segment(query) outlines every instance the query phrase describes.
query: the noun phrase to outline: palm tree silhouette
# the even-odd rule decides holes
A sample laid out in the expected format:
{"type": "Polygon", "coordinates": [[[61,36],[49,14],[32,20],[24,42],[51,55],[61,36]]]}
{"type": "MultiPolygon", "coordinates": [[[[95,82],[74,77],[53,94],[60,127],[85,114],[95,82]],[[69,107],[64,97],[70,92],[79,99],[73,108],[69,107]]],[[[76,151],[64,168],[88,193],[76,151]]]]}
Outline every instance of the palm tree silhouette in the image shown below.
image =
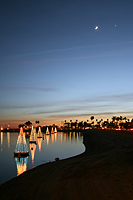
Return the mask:
{"type": "Polygon", "coordinates": [[[37,127],[37,123],[39,125],[40,122],[39,121],[35,121],[37,127]]]}
{"type": "MultiPolygon", "coordinates": [[[[94,116],[92,116],[90,117],[91,121],[94,120],[94,116]]],[[[91,123],[94,124],[94,121],[91,123]]]]}

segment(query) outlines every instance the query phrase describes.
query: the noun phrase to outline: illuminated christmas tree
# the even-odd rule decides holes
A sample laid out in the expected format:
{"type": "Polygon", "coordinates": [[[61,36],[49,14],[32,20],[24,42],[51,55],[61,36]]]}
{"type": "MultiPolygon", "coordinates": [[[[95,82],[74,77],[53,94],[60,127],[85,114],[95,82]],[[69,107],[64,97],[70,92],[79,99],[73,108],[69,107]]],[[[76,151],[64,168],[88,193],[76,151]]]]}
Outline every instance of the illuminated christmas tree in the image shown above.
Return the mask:
{"type": "Polygon", "coordinates": [[[42,138],[41,126],[40,128],[39,126],[38,135],[37,137],[39,138],[42,138]]]}
{"type": "Polygon", "coordinates": [[[29,153],[26,141],[23,131],[23,129],[21,126],[19,136],[18,137],[15,152],[14,150],[14,155],[17,156],[27,156],[29,153]]]}
{"type": "Polygon", "coordinates": [[[35,131],[33,127],[33,125],[31,131],[30,139],[29,143],[33,143],[37,144],[36,132],[35,131]]]}

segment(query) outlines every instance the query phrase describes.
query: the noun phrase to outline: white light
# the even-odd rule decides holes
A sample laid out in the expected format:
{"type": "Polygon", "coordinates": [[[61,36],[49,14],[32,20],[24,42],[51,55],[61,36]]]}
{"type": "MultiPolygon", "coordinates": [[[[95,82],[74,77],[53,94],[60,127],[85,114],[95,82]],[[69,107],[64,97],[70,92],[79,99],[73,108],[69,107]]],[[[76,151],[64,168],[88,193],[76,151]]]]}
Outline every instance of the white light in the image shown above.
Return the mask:
{"type": "Polygon", "coordinates": [[[95,29],[96,31],[98,28],[98,26],[96,26],[95,29]]]}

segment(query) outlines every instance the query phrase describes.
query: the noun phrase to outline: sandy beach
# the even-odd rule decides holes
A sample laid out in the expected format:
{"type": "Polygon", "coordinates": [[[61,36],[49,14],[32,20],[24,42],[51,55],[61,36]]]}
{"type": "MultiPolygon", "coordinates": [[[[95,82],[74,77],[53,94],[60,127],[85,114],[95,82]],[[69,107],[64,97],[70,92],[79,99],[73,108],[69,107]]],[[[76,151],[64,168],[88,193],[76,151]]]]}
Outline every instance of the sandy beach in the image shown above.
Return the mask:
{"type": "Polygon", "coordinates": [[[83,132],[83,142],[87,151],[77,156],[70,158],[41,165],[31,170],[27,171],[19,176],[1,185],[0,186],[0,200],[39,200],[48,199],[57,200],[69,200],[74,199],[79,200],[83,199],[87,200],[96,199],[96,200],[103,199],[123,199],[127,200],[133,199],[133,133],[129,132],[110,131],[98,130],[87,130],[83,132]]]}

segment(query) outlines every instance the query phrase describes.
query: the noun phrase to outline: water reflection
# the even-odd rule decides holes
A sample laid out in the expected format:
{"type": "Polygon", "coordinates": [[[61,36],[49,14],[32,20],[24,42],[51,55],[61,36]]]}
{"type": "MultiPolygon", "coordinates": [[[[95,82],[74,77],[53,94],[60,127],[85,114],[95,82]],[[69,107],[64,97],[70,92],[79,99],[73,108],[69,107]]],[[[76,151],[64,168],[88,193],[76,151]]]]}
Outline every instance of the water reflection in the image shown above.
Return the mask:
{"type": "Polygon", "coordinates": [[[70,132],[70,141],[71,143],[72,132],[70,132]]]}
{"type": "Polygon", "coordinates": [[[28,144],[30,145],[31,154],[32,164],[34,167],[34,161],[36,148],[36,144],[34,143],[33,143],[28,144]]]}
{"type": "Polygon", "coordinates": [[[39,152],[41,152],[42,139],[43,138],[38,138],[37,141],[37,143],[39,147],[39,152]]]}
{"type": "MultiPolygon", "coordinates": [[[[59,132],[46,135],[46,133],[42,133],[42,137],[36,140],[37,144],[35,143],[30,143],[30,139],[29,137],[30,135],[27,131],[26,135],[21,128],[20,133],[11,133],[9,132],[5,133],[1,132],[0,141],[1,148],[0,155],[1,160],[0,167],[0,184],[16,176],[17,174],[17,176],[25,171],[30,169],[38,165],[51,161],[55,161],[55,158],[58,157],[61,159],[67,158],[82,153],[84,150],[84,146],[82,142],[82,136],[80,132],[73,132],[67,133],[59,132]],[[17,171],[15,170],[14,165],[16,163],[17,171]],[[3,174],[9,174],[4,178],[3,174]],[[26,153],[30,154],[28,158],[26,153]],[[15,159],[13,156],[13,151],[15,154],[14,153],[15,159]],[[14,151],[15,148],[15,153],[14,151]]],[[[38,132],[36,133],[34,129],[32,129],[32,134],[38,136],[38,132]]]]}
{"type": "Polygon", "coordinates": [[[18,157],[20,158],[16,157],[15,156],[15,160],[17,168],[17,176],[18,176],[27,170],[27,168],[28,156],[26,157],[18,157]]]}
{"type": "Polygon", "coordinates": [[[77,133],[76,132],[77,143],[79,138],[79,137],[77,133]]]}
{"type": "MultiPolygon", "coordinates": [[[[16,149],[15,147],[14,155],[17,168],[17,176],[21,174],[22,173],[27,170],[27,166],[28,158],[29,153],[28,148],[25,137],[25,132],[24,134],[23,129],[21,126],[20,130],[17,140],[16,149]]],[[[10,148],[10,134],[11,133],[7,132],[8,148],[10,148]]]]}
{"type": "Polygon", "coordinates": [[[46,135],[46,142],[48,146],[49,144],[50,135],[46,135]]]}
{"type": "MultiPolygon", "coordinates": [[[[68,134],[66,133],[64,133],[64,141],[67,142],[68,134]]],[[[70,139],[71,141],[71,138],[70,139]]]]}
{"type": "Polygon", "coordinates": [[[57,140],[57,133],[53,134],[55,135],[55,143],[57,140]]]}
{"type": "Polygon", "coordinates": [[[3,138],[3,132],[1,132],[1,152],[2,150],[3,138]]]}
{"type": "Polygon", "coordinates": [[[55,135],[53,134],[51,134],[51,140],[53,144],[55,140],[55,135]]]}
{"type": "Polygon", "coordinates": [[[75,139],[75,132],[73,132],[73,136],[75,139]]]}
{"type": "Polygon", "coordinates": [[[10,148],[10,132],[7,132],[7,138],[8,148],[10,148]]]}
{"type": "MultiPolygon", "coordinates": [[[[47,146],[53,147],[51,145],[55,143],[72,143],[72,141],[76,142],[77,144],[79,140],[79,138],[81,135],[81,133],[79,132],[75,132],[77,133],[73,132],[67,133],[60,132],[58,133],[59,132],[52,134],[48,133],[50,134],[43,134],[43,136],[42,137],[38,137],[37,140],[37,147],[35,143],[29,143],[31,156],[32,164],[33,168],[34,166],[35,152],[37,148],[41,154],[42,148],[42,140],[44,140],[43,144],[47,146]]],[[[37,135],[39,134],[37,133],[36,133],[37,135]]],[[[35,131],[34,132],[35,134],[35,131]]]]}
{"type": "Polygon", "coordinates": [[[81,136],[81,132],[71,132],[67,133],[61,133],[58,139],[59,140],[62,142],[66,141],[64,142],[70,142],[71,144],[72,141],[76,141],[78,144],[79,139],[81,136]]]}

